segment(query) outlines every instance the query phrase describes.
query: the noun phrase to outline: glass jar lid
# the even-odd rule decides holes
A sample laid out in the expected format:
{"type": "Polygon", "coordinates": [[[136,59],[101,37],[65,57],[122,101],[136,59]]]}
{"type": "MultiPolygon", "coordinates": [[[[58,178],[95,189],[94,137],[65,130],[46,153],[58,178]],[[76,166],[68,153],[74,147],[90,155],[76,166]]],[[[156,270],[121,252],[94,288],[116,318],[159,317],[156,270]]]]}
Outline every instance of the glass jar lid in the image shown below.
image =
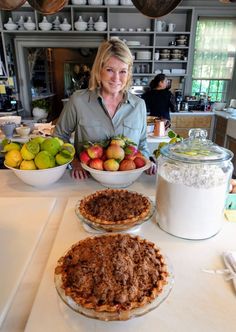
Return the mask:
{"type": "Polygon", "coordinates": [[[233,159],[233,153],[229,150],[221,147],[217,145],[210,140],[207,139],[207,130],[199,128],[194,128],[189,130],[189,137],[178,143],[174,144],[169,144],[161,148],[161,154],[164,156],[174,160],[191,163],[213,163],[225,161],[233,159]]]}

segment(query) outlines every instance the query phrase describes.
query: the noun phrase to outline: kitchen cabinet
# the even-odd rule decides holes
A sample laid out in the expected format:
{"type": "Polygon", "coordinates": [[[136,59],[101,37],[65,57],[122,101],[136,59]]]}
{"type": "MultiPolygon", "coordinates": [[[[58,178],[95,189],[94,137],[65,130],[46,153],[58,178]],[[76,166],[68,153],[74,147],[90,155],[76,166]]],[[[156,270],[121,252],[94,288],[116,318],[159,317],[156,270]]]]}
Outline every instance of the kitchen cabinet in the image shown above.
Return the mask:
{"type": "Polygon", "coordinates": [[[214,122],[214,114],[208,113],[203,113],[199,112],[198,114],[192,115],[192,113],[179,113],[175,115],[173,112],[171,115],[171,129],[172,129],[183,138],[187,138],[188,137],[188,133],[191,128],[202,128],[207,130],[208,134],[208,138],[210,139],[212,138],[214,122]]]}
{"type": "Polygon", "coordinates": [[[213,141],[218,145],[224,147],[225,145],[225,141],[227,125],[228,119],[224,117],[218,116],[216,114],[215,119],[214,134],[213,141]]]}
{"type": "Polygon", "coordinates": [[[42,14],[36,11],[26,3],[25,5],[18,9],[11,12],[7,11],[1,11],[0,20],[0,28],[2,32],[2,39],[9,38],[13,40],[16,36],[20,36],[31,39],[35,36],[46,36],[46,38],[56,38],[63,35],[74,36],[81,36],[89,39],[93,39],[95,47],[97,47],[97,43],[106,38],[117,37],[126,40],[135,58],[134,63],[134,84],[140,85],[147,85],[151,78],[160,71],[164,71],[168,77],[177,78],[179,83],[183,86],[184,78],[188,72],[189,47],[191,42],[191,26],[193,11],[192,7],[178,7],[171,13],[162,18],[167,24],[174,23],[176,27],[173,32],[164,31],[162,32],[157,32],[156,25],[158,20],[147,17],[143,15],[133,6],[122,5],[112,6],[70,5],[66,6],[58,13],[51,15],[47,15],[47,20],[52,23],[58,15],[61,23],[65,17],[71,25],[71,30],[66,32],[60,30],[40,31],[39,24],[43,18],[42,14]],[[74,24],[79,18],[80,15],[87,23],[91,16],[95,22],[101,17],[107,24],[107,29],[104,31],[77,31],[74,24]],[[32,31],[19,29],[11,31],[5,30],[4,25],[10,17],[17,23],[22,16],[25,22],[30,17],[32,21],[36,23],[36,29],[32,31]],[[166,48],[171,51],[175,49],[180,49],[183,55],[181,59],[164,61],[156,58],[155,53],[160,52],[166,48]],[[186,35],[189,43],[185,46],[169,46],[170,43],[181,35],[186,35]],[[148,57],[140,58],[137,56],[139,51],[149,51],[148,57]]]}

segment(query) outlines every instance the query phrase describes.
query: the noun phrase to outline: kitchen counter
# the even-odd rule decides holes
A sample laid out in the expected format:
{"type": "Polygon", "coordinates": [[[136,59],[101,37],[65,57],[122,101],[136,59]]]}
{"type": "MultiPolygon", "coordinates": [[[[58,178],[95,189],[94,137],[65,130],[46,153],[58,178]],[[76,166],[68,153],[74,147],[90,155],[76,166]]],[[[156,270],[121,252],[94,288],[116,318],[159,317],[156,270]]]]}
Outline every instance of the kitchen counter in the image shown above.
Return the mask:
{"type": "MultiPolygon", "coordinates": [[[[233,332],[236,326],[235,303],[235,292],[231,281],[225,281],[222,275],[205,273],[203,269],[215,270],[224,268],[221,256],[223,250],[235,250],[235,241],[236,223],[225,221],[222,230],[215,236],[210,239],[199,241],[191,241],[177,238],[166,233],[157,226],[155,217],[140,228],[137,234],[157,243],[168,257],[173,267],[175,282],[173,289],[168,298],[155,310],[142,317],[124,322],[103,322],[92,320],[75,313],[64,305],[59,298],[56,292],[53,281],[53,273],[56,261],[72,243],[86,236],[91,236],[91,233],[87,233],[75,215],[74,210],[75,205],[79,198],[103,187],[92,179],[77,182],[72,180],[68,170],[58,182],[45,189],[37,189],[22,183],[10,170],[1,170],[1,179],[0,199],[30,198],[36,202],[41,198],[49,198],[53,203],[53,211],[50,215],[40,237],[39,241],[20,281],[0,331],[9,332],[23,331],[28,332],[70,332],[74,331],[83,332],[112,332],[154,331],[165,332],[179,331],[184,332],[223,332],[233,332]]],[[[128,188],[149,196],[154,200],[155,190],[155,177],[144,174],[128,188]]],[[[28,216],[29,224],[33,222],[34,216],[31,211],[28,216]]]]}

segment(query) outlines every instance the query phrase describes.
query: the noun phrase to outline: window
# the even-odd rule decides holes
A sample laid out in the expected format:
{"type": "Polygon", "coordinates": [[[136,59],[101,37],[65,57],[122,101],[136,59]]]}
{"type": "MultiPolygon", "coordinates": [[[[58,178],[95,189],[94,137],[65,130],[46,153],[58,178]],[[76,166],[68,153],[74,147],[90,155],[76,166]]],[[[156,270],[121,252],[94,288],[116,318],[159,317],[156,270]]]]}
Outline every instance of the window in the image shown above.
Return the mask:
{"type": "Polygon", "coordinates": [[[236,19],[206,18],[199,18],[197,25],[195,44],[192,87],[192,95],[206,94],[206,95],[211,96],[211,100],[216,101],[222,101],[226,99],[227,90],[229,86],[233,74],[236,50],[236,19]]]}

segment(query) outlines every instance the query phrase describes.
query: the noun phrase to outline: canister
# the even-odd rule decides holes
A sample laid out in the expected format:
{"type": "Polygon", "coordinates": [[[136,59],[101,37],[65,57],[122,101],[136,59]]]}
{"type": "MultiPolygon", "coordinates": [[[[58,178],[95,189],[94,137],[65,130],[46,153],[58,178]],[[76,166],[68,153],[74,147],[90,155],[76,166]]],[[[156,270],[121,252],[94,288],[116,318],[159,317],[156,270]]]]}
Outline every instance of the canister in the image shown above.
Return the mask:
{"type": "Polygon", "coordinates": [[[168,144],[161,149],[161,154],[158,160],[158,170],[156,186],[157,221],[161,229],[175,236],[187,239],[199,240],[209,238],[213,236],[219,232],[223,224],[224,218],[224,210],[229,189],[229,183],[232,175],[233,167],[231,160],[233,157],[233,153],[227,149],[220,147],[207,138],[207,131],[200,128],[195,128],[189,130],[189,137],[176,144],[168,144]]]}

